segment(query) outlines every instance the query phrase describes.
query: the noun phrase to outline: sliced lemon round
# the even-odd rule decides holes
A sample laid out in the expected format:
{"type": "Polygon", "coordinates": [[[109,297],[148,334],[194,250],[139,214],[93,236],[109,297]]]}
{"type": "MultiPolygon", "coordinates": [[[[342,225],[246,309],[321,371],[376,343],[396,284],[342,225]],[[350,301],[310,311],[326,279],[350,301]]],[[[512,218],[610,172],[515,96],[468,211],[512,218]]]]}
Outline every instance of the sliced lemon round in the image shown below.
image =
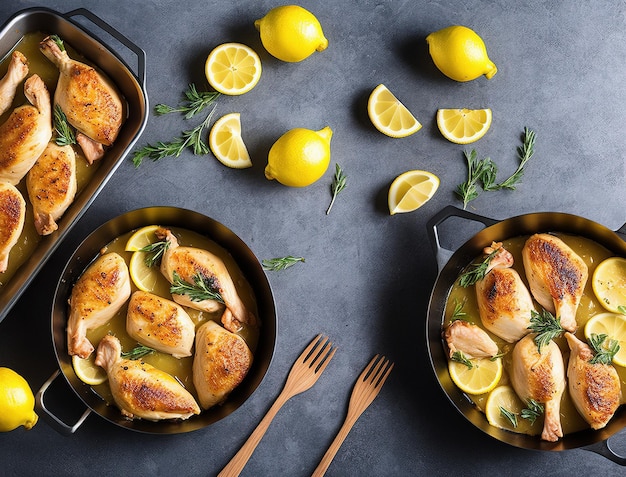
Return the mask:
{"type": "Polygon", "coordinates": [[[430,200],[438,188],[440,182],[438,177],[428,171],[418,170],[412,170],[399,175],[391,184],[388,194],[388,203],[390,214],[403,213],[414,211],[430,200]]]}
{"type": "Polygon", "coordinates": [[[147,246],[154,243],[158,240],[154,232],[160,227],[157,225],[150,225],[141,228],[135,231],[129,238],[127,242],[125,247],[125,251],[134,252],[138,251],[147,246]]]}
{"type": "Polygon", "coordinates": [[[138,289],[147,292],[153,292],[157,285],[160,275],[159,267],[150,267],[145,263],[146,256],[146,252],[137,251],[132,254],[129,265],[129,271],[131,279],[138,289]]]}
{"type": "Polygon", "coordinates": [[[492,118],[492,113],[491,109],[479,109],[475,110],[465,109],[439,109],[437,112],[437,125],[442,135],[451,142],[459,144],[467,144],[475,142],[484,136],[491,126],[492,118]]]}
{"type": "Polygon", "coordinates": [[[600,335],[605,333],[608,337],[604,344],[608,344],[608,340],[616,340],[621,347],[613,359],[613,363],[626,368],[626,315],[611,313],[602,313],[592,317],[585,325],[584,332],[586,339],[590,340],[592,334],[600,335]]]}
{"type": "Polygon", "coordinates": [[[465,364],[450,360],[448,367],[452,381],[464,392],[468,394],[475,395],[485,394],[496,387],[501,378],[503,370],[502,359],[481,358],[470,360],[473,366],[470,368],[465,364]]]}
{"type": "Polygon", "coordinates": [[[610,257],[601,262],[596,268],[592,277],[592,287],[595,294],[602,305],[608,310],[615,313],[619,312],[619,306],[626,307],[626,258],[618,257],[610,257]]]}
{"type": "Polygon", "coordinates": [[[379,84],[372,92],[369,97],[367,109],[369,117],[374,126],[382,133],[395,138],[406,137],[420,130],[422,126],[409,110],[389,91],[385,85],[379,84]]]}
{"type": "Polygon", "coordinates": [[[251,90],[258,83],[262,71],[260,59],[255,51],[246,45],[239,43],[226,43],[218,46],[210,52],[205,63],[205,74],[209,83],[216,91],[228,95],[241,95],[251,90]]]}
{"type": "Polygon", "coordinates": [[[251,167],[252,163],[247,149],[241,135],[240,113],[231,113],[222,117],[216,121],[211,130],[209,136],[209,146],[214,156],[223,164],[231,168],[239,169],[251,167]]]}
{"type": "Polygon", "coordinates": [[[485,410],[486,417],[490,425],[513,432],[534,435],[541,433],[541,419],[537,420],[533,423],[521,417],[521,412],[526,406],[522,400],[517,395],[512,387],[506,385],[497,387],[491,391],[486,401],[485,410]],[[515,417],[516,426],[505,414],[508,414],[515,417]]]}
{"type": "Polygon", "coordinates": [[[73,368],[78,378],[85,383],[91,385],[97,385],[107,381],[107,374],[103,368],[95,364],[95,353],[92,353],[88,358],[84,359],[76,355],[72,355],[72,362],[73,368]]]}

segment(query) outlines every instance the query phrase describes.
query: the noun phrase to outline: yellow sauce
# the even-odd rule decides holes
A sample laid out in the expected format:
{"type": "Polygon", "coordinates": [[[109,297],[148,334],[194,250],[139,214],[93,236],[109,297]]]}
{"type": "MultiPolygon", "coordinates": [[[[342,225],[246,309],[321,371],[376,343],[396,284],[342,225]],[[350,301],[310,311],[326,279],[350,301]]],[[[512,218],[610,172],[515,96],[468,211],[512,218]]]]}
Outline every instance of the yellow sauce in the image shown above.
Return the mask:
{"type": "MultiPolygon", "coordinates": [[[[589,277],[577,313],[576,318],[578,325],[577,337],[586,342],[584,335],[584,327],[588,320],[595,315],[606,311],[595,296],[592,289],[591,278],[596,266],[603,260],[613,255],[610,251],[594,241],[583,237],[557,234],[570,247],[585,261],[589,270],[589,277]]],[[[464,288],[459,286],[457,281],[452,288],[446,304],[444,327],[449,324],[456,303],[465,303],[463,310],[467,315],[462,318],[484,328],[480,319],[474,286],[464,288]]],[[[566,386],[561,402],[561,421],[564,434],[575,432],[589,427],[576,410],[566,386]]],[[[513,254],[515,261],[513,267],[517,271],[528,288],[528,283],[524,271],[521,251],[528,236],[523,236],[501,241],[504,247],[513,254]]],[[[511,368],[511,352],[516,343],[508,343],[489,332],[489,334],[498,345],[500,352],[504,354],[503,359],[504,371],[501,380],[498,385],[510,385],[509,372],[511,368]]],[[[569,357],[569,348],[564,338],[560,337],[555,340],[562,352],[566,370],[569,357]]],[[[626,368],[616,366],[620,378],[622,390],[622,403],[626,403],[626,368]]],[[[476,396],[468,396],[479,409],[484,412],[488,394],[476,396]]],[[[541,425],[532,426],[532,432],[541,432],[541,425]]],[[[542,310],[541,306],[535,303],[535,309],[542,310]]]]}

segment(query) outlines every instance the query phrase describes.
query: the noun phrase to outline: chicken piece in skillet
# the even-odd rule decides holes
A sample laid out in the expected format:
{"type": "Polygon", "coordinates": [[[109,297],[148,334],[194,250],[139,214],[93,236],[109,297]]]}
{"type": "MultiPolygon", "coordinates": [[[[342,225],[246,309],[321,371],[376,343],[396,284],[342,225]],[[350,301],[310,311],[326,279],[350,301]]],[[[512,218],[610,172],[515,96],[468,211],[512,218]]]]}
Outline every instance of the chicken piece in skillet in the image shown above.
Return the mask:
{"type": "Polygon", "coordinates": [[[498,354],[498,346],[484,330],[477,325],[468,322],[463,320],[455,320],[445,330],[444,335],[449,351],[450,359],[456,351],[462,352],[467,358],[482,358],[493,357],[498,354]]]}
{"type": "Polygon", "coordinates": [[[527,402],[531,399],[544,406],[544,424],[541,436],[543,440],[554,442],[563,436],[560,418],[560,406],[561,398],[565,388],[565,372],[562,354],[559,347],[554,341],[550,340],[548,344],[541,347],[541,353],[539,353],[538,347],[534,340],[535,333],[527,335],[515,344],[512,354],[512,371],[510,376],[513,387],[522,401],[527,402]]]}
{"type": "Polygon", "coordinates": [[[5,182],[0,182],[0,273],[5,272],[8,266],[9,260],[9,253],[18,241],[23,229],[26,212],[26,203],[20,191],[14,186],[5,182]]]}
{"type": "Polygon", "coordinates": [[[485,247],[484,254],[496,253],[491,260],[486,275],[475,284],[475,288],[480,317],[485,328],[499,337],[510,343],[517,341],[529,332],[531,313],[534,309],[532,298],[529,292],[518,273],[515,269],[511,268],[514,262],[512,254],[503,247],[501,243],[495,243],[490,247],[485,247]]]}
{"type": "MultiPolygon", "coordinates": [[[[123,103],[120,95],[109,79],[92,67],[84,63],[70,58],[60,39],[55,36],[48,36],[40,44],[40,50],[50,61],[56,65],[60,73],[55,92],[54,102],[59,105],[65,114],[69,123],[80,133],[97,145],[108,146],[112,145],[116,139],[123,121],[123,103]]],[[[89,152],[85,151],[88,160],[94,160],[89,152]]],[[[81,142],[88,140],[81,137],[81,142]]]]}
{"type": "Polygon", "coordinates": [[[0,127],[0,181],[8,182],[16,186],[24,177],[45,149],[52,136],[52,121],[50,99],[49,93],[44,83],[38,75],[33,75],[24,82],[24,94],[30,103],[15,108],[7,119],[0,127]]]}
{"type": "Polygon", "coordinates": [[[120,409],[123,415],[131,419],[136,417],[154,421],[166,419],[187,419],[192,416],[200,413],[200,408],[191,394],[172,376],[139,359],[135,360],[126,359],[121,357],[122,348],[118,339],[111,335],[107,335],[99,342],[95,363],[106,370],[110,389],[116,404],[120,409]]]}
{"type": "Polygon", "coordinates": [[[132,294],[128,307],[126,319],[126,327],[128,334],[139,342],[154,349],[170,354],[176,358],[180,358],[192,355],[195,333],[195,324],[184,309],[177,303],[154,294],[142,291],[137,291],[132,294]]]}
{"type": "Polygon", "coordinates": [[[600,429],[606,426],[619,406],[621,399],[621,385],[619,376],[613,364],[593,363],[589,362],[594,358],[594,353],[590,346],[580,340],[574,335],[570,333],[564,333],[571,351],[567,371],[569,393],[578,412],[593,429],[600,429]]]}
{"type": "Polygon", "coordinates": [[[98,327],[108,322],[127,301],[131,292],[129,272],[125,261],[118,253],[110,252],[100,256],[83,272],[73,287],[69,302],[70,308],[67,329],[68,353],[86,359],[95,349],[86,336],[87,331],[98,327]]]}
{"type": "Polygon", "coordinates": [[[212,293],[202,294],[202,296],[194,296],[188,292],[172,294],[174,301],[184,306],[199,310],[213,312],[225,307],[221,320],[225,328],[233,332],[239,331],[244,324],[256,326],[256,316],[248,310],[240,297],[224,262],[216,255],[206,250],[193,247],[180,246],[176,238],[169,229],[161,228],[156,231],[157,236],[168,243],[167,249],[163,255],[161,263],[161,272],[170,283],[175,284],[180,281],[193,286],[197,281],[201,282],[203,287],[212,293]]]}
{"type": "Polygon", "coordinates": [[[253,359],[252,353],[245,342],[240,336],[225,329],[214,321],[208,321],[198,329],[196,336],[196,347],[193,365],[193,380],[198,396],[201,407],[207,409],[224,401],[229,394],[242,382],[251,366],[253,359]]]}
{"type": "Polygon", "coordinates": [[[10,62],[8,66],[7,72],[4,77],[0,80],[0,114],[2,114],[10,108],[14,99],[18,86],[26,77],[29,71],[27,58],[20,52],[16,50],[12,54],[10,62]]]}
{"type": "Polygon", "coordinates": [[[556,315],[564,329],[574,333],[577,329],[576,313],[588,278],[588,268],[583,259],[558,237],[545,233],[532,235],[526,242],[522,251],[523,261],[531,292],[539,304],[547,310],[556,315]]]}
{"type": "Polygon", "coordinates": [[[59,228],[56,222],[73,202],[77,190],[76,163],[74,150],[70,145],[60,146],[51,141],[28,173],[26,182],[28,193],[33,209],[35,228],[40,235],[48,235],[59,228]]]}

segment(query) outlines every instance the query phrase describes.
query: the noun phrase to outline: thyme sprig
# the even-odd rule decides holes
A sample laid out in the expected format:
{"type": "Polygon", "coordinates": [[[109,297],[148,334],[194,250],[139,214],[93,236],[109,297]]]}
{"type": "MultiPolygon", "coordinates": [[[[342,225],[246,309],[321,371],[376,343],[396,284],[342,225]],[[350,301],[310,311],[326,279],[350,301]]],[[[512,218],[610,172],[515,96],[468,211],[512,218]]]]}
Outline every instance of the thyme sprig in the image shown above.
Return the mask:
{"type": "Polygon", "coordinates": [[[157,104],[155,107],[155,111],[157,115],[163,115],[175,112],[185,113],[184,114],[185,119],[190,119],[200,112],[206,107],[212,104],[219,98],[220,94],[219,92],[207,91],[199,92],[196,88],[195,83],[190,83],[188,88],[184,93],[185,99],[176,107],[172,107],[165,104],[157,104]]]}
{"type": "Polygon", "coordinates": [[[294,265],[299,262],[305,262],[305,257],[286,256],[282,257],[262,260],[262,266],[264,270],[271,271],[280,271],[290,267],[294,265]]]}
{"type": "Polygon", "coordinates": [[[614,357],[620,350],[620,346],[618,341],[614,339],[608,339],[608,347],[602,346],[609,336],[605,334],[599,334],[592,333],[589,342],[595,353],[593,357],[589,362],[592,364],[604,364],[606,365],[611,364],[614,357]]]}
{"type": "Polygon", "coordinates": [[[57,103],[54,108],[53,119],[56,136],[55,143],[59,146],[64,146],[76,144],[75,134],[68,122],[65,114],[57,103]]]}
{"type": "Polygon", "coordinates": [[[184,295],[188,296],[190,300],[195,302],[207,300],[213,300],[220,303],[224,303],[217,281],[214,276],[208,277],[198,273],[193,278],[194,284],[187,282],[174,270],[170,289],[170,293],[180,295],[184,295]]]}
{"type": "Polygon", "coordinates": [[[531,316],[529,329],[535,333],[534,341],[540,354],[543,346],[547,346],[551,340],[555,339],[565,331],[560,324],[560,318],[556,317],[546,310],[544,309],[538,314],[535,310],[531,311],[531,316]]]}
{"type": "Polygon", "coordinates": [[[466,357],[462,351],[456,351],[451,355],[451,360],[463,364],[469,368],[467,369],[472,369],[473,365],[471,361],[466,357]]]}
{"type": "Polygon", "coordinates": [[[336,163],[335,166],[335,173],[331,185],[331,192],[332,198],[330,203],[326,211],[326,215],[328,215],[333,205],[338,194],[343,190],[344,190],[347,184],[347,178],[340,165],[336,163]]]}
{"type": "Polygon", "coordinates": [[[143,345],[139,345],[127,352],[122,352],[121,355],[124,359],[136,360],[154,352],[154,349],[143,345]]]}
{"type": "Polygon", "coordinates": [[[140,251],[146,254],[144,261],[147,267],[152,267],[159,264],[163,256],[169,247],[170,245],[170,241],[159,241],[148,245],[140,249],[140,251]]]}
{"type": "Polygon", "coordinates": [[[497,248],[490,253],[480,262],[470,264],[467,271],[461,274],[459,278],[459,285],[464,288],[474,285],[477,281],[481,280],[486,274],[492,259],[493,259],[500,249],[497,248]]]}

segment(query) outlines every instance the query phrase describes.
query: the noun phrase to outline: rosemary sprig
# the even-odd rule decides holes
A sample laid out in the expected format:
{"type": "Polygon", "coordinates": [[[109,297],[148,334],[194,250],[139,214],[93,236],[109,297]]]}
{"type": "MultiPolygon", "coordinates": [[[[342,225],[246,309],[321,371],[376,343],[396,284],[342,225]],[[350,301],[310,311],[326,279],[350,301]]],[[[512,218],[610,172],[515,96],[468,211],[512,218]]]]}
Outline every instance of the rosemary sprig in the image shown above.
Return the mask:
{"type": "Polygon", "coordinates": [[[204,130],[208,125],[215,110],[215,105],[203,122],[191,130],[184,131],[181,137],[177,138],[168,143],[159,142],[155,145],[148,144],[134,153],[132,160],[135,167],[139,167],[143,161],[144,158],[148,158],[154,161],[170,156],[179,157],[182,152],[188,147],[192,148],[195,155],[208,154],[210,150],[208,145],[202,139],[204,130]]]}
{"type": "Polygon", "coordinates": [[[485,276],[489,267],[491,260],[493,259],[500,249],[497,248],[490,253],[480,262],[476,263],[472,263],[469,267],[467,271],[460,275],[459,280],[459,285],[465,288],[470,286],[474,284],[485,276]]]}
{"type": "Polygon", "coordinates": [[[326,215],[328,215],[335,201],[336,197],[341,191],[345,189],[346,185],[347,178],[339,164],[335,163],[335,173],[331,185],[331,192],[332,198],[330,203],[326,211],[326,215]]]}
{"type": "Polygon", "coordinates": [[[466,298],[464,297],[462,301],[460,303],[456,298],[454,301],[454,307],[450,320],[450,322],[456,321],[462,319],[464,319],[467,315],[467,313],[463,311],[466,302],[466,298]]]}
{"type": "Polygon", "coordinates": [[[185,114],[185,119],[189,119],[199,113],[205,108],[217,100],[220,95],[220,92],[198,92],[194,83],[190,83],[186,91],[184,92],[185,100],[176,107],[172,107],[165,104],[157,104],[155,107],[155,111],[157,115],[163,115],[174,112],[180,112],[185,114]]]}
{"type": "Polygon", "coordinates": [[[146,246],[140,249],[140,251],[146,253],[145,259],[145,263],[147,267],[152,267],[160,262],[164,254],[169,247],[170,243],[169,241],[159,241],[146,246]]]}
{"type": "Polygon", "coordinates": [[[522,418],[528,421],[533,425],[537,418],[541,416],[544,412],[544,407],[539,403],[533,399],[529,399],[527,403],[527,408],[521,410],[520,415],[522,418]]]}
{"type": "Polygon", "coordinates": [[[302,257],[287,256],[283,257],[262,260],[262,266],[264,270],[271,271],[278,271],[283,270],[292,266],[299,262],[305,262],[305,259],[302,257]]]}
{"type": "Polygon", "coordinates": [[[469,368],[467,369],[472,369],[473,365],[471,361],[466,357],[462,351],[456,351],[451,355],[451,360],[463,364],[469,368]]]}
{"type": "Polygon", "coordinates": [[[199,273],[193,276],[194,283],[191,284],[182,279],[178,273],[174,270],[172,283],[170,289],[171,294],[186,295],[193,301],[213,300],[221,303],[225,303],[221,294],[217,283],[215,277],[206,277],[199,273]]]}
{"type": "Polygon", "coordinates": [[[564,330],[560,323],[560,318],[556,317],[546,310],[544,309],[539,313],[533,310],[531,313],[530,326],[527,328],[536,333],[534,340],[540,354],[542,347],[548,345],[550,341],[554,339],[564,332],[564,330]]]}
{"type": "Polygon", "coordinates": [[[513,412],[501,406],[499,407],[501,416],[507,419],[511,424],[513,428],[517,428],[518,424],[517,415],[513,412]]]}
{"type": "Polygon", "coordinates": [[[50,39],[52,39],[57,45],[61,51],[65,51],[65,48],[63,40],[57,35],[55,34],[51,35],[50,34],[50,39]]]}
{"type": "Polygon", "coordinates": [[[617,308],[620,313],[626,315],[626,306],[624,305],[619,305],[617,308]]]}
{"type": "Polygon", "coordinates": [[[608,347],[604,347],[603,344],[608,337],[606,334],[599,334],[592,333],[590,337],[590,344],[593,349],[595,354],[589,362],[592,364],[611,364],[614,357],[620,349],[619,341],[612,339],[608,340],[608,347]]]}
{"type": "Polygon", "coordinates": [[[497,186],[501,189],[505,188],[511,190],[515,190],[516,185],[521,182],[525,167],[527,162],[530,160],[534,153],[535,137],[535,132],[526,127],[525,126],[523,136],[523,144],[517,148],[518,155],[520,162],[516,171],[507,179],[497,186]]]}
{"type": "Polygon", "coordinates": [[[53,120],[56,136],[55,143],[59,146],[64,146],[76,144],[76,140],[74,132],[68,123],[66,115],[57,103],[54,108],[53,120]]]}
{"type": "Polygon", "coordinates": [[[121,353],[121,356],[126,359],[135,360],[139,359],[145,356],[154,352],[154,349],[143,345],[138,345],[130,351],[121,353]]]}

